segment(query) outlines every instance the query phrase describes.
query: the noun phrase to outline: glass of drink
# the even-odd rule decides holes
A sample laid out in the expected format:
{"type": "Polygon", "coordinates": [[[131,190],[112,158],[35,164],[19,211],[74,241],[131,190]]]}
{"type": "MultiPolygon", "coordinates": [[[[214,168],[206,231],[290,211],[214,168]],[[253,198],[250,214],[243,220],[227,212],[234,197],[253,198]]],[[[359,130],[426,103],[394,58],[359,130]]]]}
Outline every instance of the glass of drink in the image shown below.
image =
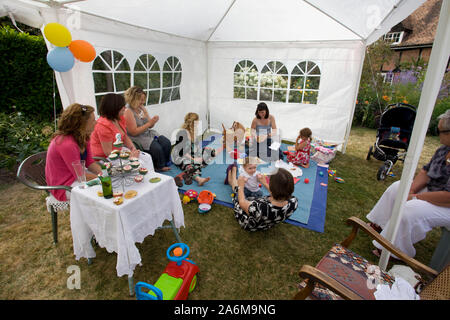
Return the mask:
{"type": "Polygon", "coordinates": [[[86,180],[86,173],[85,160],[77,160],[71,163],[77,176],[77,180],[79,184],[80,183],[79,187],[83,189],[87,187],[86,180]]]}

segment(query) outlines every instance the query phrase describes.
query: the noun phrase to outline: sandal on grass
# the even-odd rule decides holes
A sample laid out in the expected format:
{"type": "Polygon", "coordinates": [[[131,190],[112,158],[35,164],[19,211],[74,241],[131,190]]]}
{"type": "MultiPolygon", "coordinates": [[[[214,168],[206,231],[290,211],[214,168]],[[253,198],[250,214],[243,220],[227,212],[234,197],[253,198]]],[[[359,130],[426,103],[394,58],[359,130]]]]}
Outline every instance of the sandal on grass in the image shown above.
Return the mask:
{"type": "Polygon", "coordinates": [[[379,226],[371,222],[370,222],[366,224],[377,232],[380,233],[382,232],[382,228],[379,226]]]}
{"type": "MultiPolygon", "coordinates": [[[[380,258],[381,256],[381,249],[375,248],[372,252],[376,257],[380,258]]],[[[391,254],[389,259],[393,259],[391,260],[396,261],[399,262],[403,260],[401,260],[396,258],[391,254]]]]}

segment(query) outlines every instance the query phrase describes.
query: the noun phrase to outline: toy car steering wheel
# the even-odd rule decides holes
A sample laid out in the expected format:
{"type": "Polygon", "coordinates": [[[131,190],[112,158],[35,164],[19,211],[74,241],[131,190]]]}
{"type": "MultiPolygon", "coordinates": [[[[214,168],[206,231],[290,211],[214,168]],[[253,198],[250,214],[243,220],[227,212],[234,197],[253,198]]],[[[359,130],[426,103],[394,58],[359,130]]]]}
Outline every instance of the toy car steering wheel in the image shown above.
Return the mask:
{"type": "Polygon", "coordinates": [[[190,249],[189,251],[189,247],[184,243],[175,243],[168,248],[166,254],[167,252],[167,258],[171,261],[173,261],[177,263],[177,265],[181,265],[182,261],[186,259],[189,255],[190,249]],[[171,255],[171,252],[177,247],[181,248],[183,253],[182,255],[178,257],[174,256],[171,255]]]}

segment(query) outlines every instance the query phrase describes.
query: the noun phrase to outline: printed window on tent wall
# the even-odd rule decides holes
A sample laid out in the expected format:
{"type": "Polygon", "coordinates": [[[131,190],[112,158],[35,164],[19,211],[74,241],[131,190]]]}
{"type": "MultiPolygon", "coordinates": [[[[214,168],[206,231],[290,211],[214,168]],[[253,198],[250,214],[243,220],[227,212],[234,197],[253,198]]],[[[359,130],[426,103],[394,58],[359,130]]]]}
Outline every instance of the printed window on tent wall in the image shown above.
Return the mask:
{"type": "Polygon", "coordinates": [[[267,101],[282,102],[286,102],[287,95],[288,79],[288,73],[287,69],[284,64],[278,61],[271,61],[265,65],[261,71],[260,80],[260,91],[259,100],[267,101]]]}
{"type": "Polygon", "coordinates": [[[92,65],[92,70],[94,82],[96,102],[98,107],[100,104],[101,98],[108,93],[122,93],[131,86],[131,75],[130,66],[128,62],[120,52],[112,50],[106,50],[99,54],[92,65]]]}
{"type": "Polygon", "coordinates": [[[254,63],[249,60],[242,60],[235,66],[234,73],[234,98],[250,99],[257,100],[258,86],[259,77],[258,70],[254,63]]]}
{"type": "Polygon", "coordinates": [[[165,62],[163,67],[162,78],[162,90],[161,103],[180,99],[180,86],[181,82],[182,72],[181,64],[178,58],[171,56],[165,62]]]}
{"type": "Polygon", "coordinates": [[[318,95],[319,93],[320,77],[321,75],[319,67],[317,64],[311,61],[302,61],[294,67],[291,74],[289,96],[289,102],[294,103],[317,104],[318,95]]]}
{"type": "Polygon", "coordinates": [[[146,105],[156,104],[160,104],[161,88],[161,76],[160,69],[159,65],[157,61],[152,55],[148,54],[142,54],[137,60],[134,66],[134,85],[143,88],[147,96],[146,105]]]}

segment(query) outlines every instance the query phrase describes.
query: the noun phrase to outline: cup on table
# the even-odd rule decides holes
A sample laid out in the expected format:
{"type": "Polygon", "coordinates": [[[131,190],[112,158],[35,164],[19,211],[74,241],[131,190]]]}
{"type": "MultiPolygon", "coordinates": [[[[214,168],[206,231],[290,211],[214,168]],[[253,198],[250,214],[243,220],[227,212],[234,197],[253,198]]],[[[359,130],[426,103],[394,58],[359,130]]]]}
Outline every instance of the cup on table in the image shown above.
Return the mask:
{"type": "Polygon", "coordinates": [[[71,163],[77,176],[77,180],[80,185],[79,187],[83,189],[87,187],[86,180],[86,173],[85,160],[77,160],[71,163]]]}

